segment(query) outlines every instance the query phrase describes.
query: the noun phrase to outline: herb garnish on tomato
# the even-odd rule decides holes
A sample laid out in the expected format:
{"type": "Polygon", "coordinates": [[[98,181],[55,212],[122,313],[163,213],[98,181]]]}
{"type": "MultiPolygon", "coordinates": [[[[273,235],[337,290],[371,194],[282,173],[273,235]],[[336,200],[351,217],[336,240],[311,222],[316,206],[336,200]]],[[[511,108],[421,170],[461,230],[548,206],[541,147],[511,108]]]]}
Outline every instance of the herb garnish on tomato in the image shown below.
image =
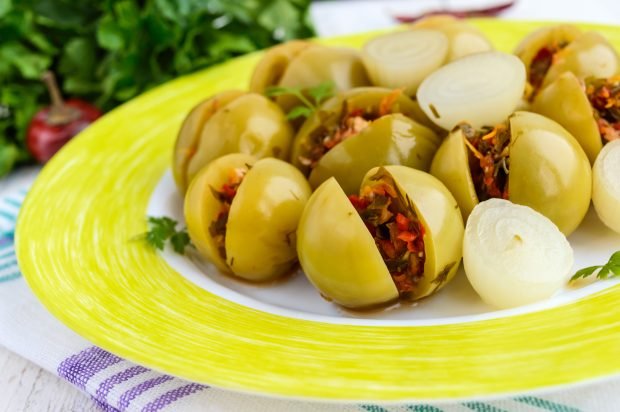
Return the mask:
{"type": "Polygon", "coordinates": [[[417,217],[409,198],[401,194],[391,176],[384,170],[380,170],[372,179],[373,183],[362,188],[360,196],[350,195],[349,199],[359,214],[375,241],[400,295],[405,297],[415,290],[417,284],[423,275],[425,259],[424,238],[425,233],[423,225],[417,217]]]}

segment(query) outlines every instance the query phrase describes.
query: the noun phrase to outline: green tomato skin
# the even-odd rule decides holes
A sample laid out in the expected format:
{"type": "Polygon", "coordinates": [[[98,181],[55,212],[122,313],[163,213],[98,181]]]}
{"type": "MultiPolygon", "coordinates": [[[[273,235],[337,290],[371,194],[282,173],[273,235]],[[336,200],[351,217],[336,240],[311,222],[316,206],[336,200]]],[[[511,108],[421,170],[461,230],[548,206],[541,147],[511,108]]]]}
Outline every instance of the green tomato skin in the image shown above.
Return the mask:
{"type": "Polygon", "coordinates": [[[530,107],[532,111],[545,116],[557,122],[569,131],[578,141],[586,153],[592,165],[603,146],[602,141],[593,113],[593,109],[576,76],[570,72],[565,72],[538,93],[530,107]]]}
{"type": "Polygon", "coordinates": [[[292,40],[285,43],[274,46],[268,49],[254,69],[249,88],[251,92],[260,93],[264,93],[268,87],[277,85],[286,71],[290,63],[304,50],[310,47],[318,47],[310,42],[302,40],[292,40]]]}
{"type": "Polygon", "coordinates": [[[552,220],[566,236],[573,232],[582,221],[589,207],[592,190],[592,172],[587,156],[575,138],[557,123],[543,116],[529,112],[517,112],[510,118],[511,134],[509,188],[509,199],[515,203],[531,207],[552,220]]]}
{"type": "MultiPolygon", "coordinates": [[[[342,113],[344,101],[350,110],[359,108],[370,111],[378,112],[382,100],[395,91],[386,88],[372,87],[365,87],[350,90],[326,101],[321,107],[320,111],[316,112],[306,120],[294,138],[291,154],[290,162],[297,167],[306,175],[310,175],[311,169],[299,160],[304,156],[304,148],[309,145],[310,137],[319,128],[329,129],[338,127],[342,113]]],[[[407,135],[411,134],[417,137],[416,142],[420,142],[419,149],[412,149],[413,156],[421,158],[419,164],[428,167],[426,157],[427,147],[439,144],[440,138],[432,131],[422,125],[420,119],[421,110],[416,102],[403,94],[399,94],[387,115],[392,114],[401,114],[412,121],[407,135]]],[[[380,123],[373,135],[382,135],[380,145],[387,143],[387,133],[391,125],[400,131],[404,127],[402,118],[399,117],[390,122],[380,123]]],[[[364,154],[358,153],[361,149],[357,144],[346,142],[360,136],[353,136],[331,150],[335,150],[342,144],[352,145],[351,150],[362,156],[360,161],[368,163],[366,159],[374,155],[374,143],[372,144],[373,150],[364,149],[364,154]]],[[[348,167],[356,161],[352,158],[345,162],[345,157],[337,156],[344,164],[338,168],[348,167]]],[[[330,176],[322,172],[315,179],[315,186],[330,176]]],[[[368,168],[382,164],[382,161],[376,161],[367,168],[358,172],[357,176],[362,177],[368,168]]],[[[388,152],[394,153],[400,150],[402,153],[404,144],[399,148],[392,147],[388,152]]],[[[401,141],[400,137],[395,137],[394,141],[401,141]]],[[[347,190],[351,189],[350,185],[347,185],[347,190]]],[[[360,179],[355,185],[359,185],[360,179]]],[[[353,191],[358,189],[354,186],[353,191]]],[[[334,167],[332,162],[330,167],[334,167]]],[[[341,152],[342,156],[346,155],[341,152]]]]}
{"type": "MultiPolygon", "coordinates": [[[[509,200],[515,203],[531,207],[551,219],[566,236],[573,232],[583,219],[589,206],[591,195],[591,169],[587,156],[575,138],[555,121],[531,112],[520,111],[514,113],[509,119],[511,132],[509,178],[509,200]]],[[[454,196],[460,206],[465,221],[478,201],[468,163],[468,150],[463,140],[464,136],[460,130],[455,130],[443,143],[434,158],[431,167],[431,173],[445,184],[454,196]]]]}
{"type": "Polygon", "coordinates": [[[329,178],[312,194],[300,219],[297,235],[297,247],[300,264],[309,281],[320,291],[323,296],[345,307],[352,308],[360,308],[372,306],[392,301],[398,298],[398,292],[371,235],[356,211],[334,178],[329,178]]]}
{"type": "Polygon", "coordinates": [[[202,130],[210,118],[222,107],[246,93],[244,91],[231,90],[217,94],[195,106],[187,116],[182,125],[176,140],[173,155],[172,169],[175,181],[178,188],[181,193],[185,193],[190,182],[187,180],[187,170],[188,164],[195,153],[198,147],[202,130]]]}
{"type": "MultiPolygon", "coordinates": [[[[301,218],[298,231],[298,252],[301,265],[310,282],[327,298],[345,307],[360,308],[386,303],[398,298],[398,292],[373,238],[349,200],[334,178],[328,178],[312,195],[301,218]]],[[[394,178],[397,188],[411,200],[413,208],[425,229],[424,241],[426,258],[423,277],[411,298],[417,299],[433,294],[450,281],[457,271],[462,256],[463,222],[455,200],[444,185],[429,174],[404,166],[386,166],[385,170],[394,178]]],[[[372,178],[380,169],[375,167],[365,175],[362,186],[374,184],[372,178]]]]}
{"type": "Polygon", "coordinates": [[[595,32],[587,32],[577,38],[554,56],[553,62],[543,81],[543,87],[549,84],[563,73],[568,71],[574,73],[578,78],[583,79],[588,77],[605,78],[612,76],[620,71],[620,58],[612,45],[601,35],[595,32]]]}
{"type": "Polygon", "coordinates": [[[209,231],[210,226],[217,218],[221,209],[221,202],[213,195],[212,188],[217,190],[227,183],[232,169],[245,169],[257,162],[255,158],[246,154],[231,154],[216,159],[199,171],[191,182],[185,195],[184,204],[184,214],[189,235],[199,254],[214,264],[222,273],[233,274],[226,262],[220,254],[217,245],[209,231]]]}
{"type": "Polygon", "coordinates": [[[449,190],[456,200],[458,204],[464,221],[466,221],[473,209],[478,203],[478,199],[469,169],[468,150],[464,143],[465,138],[461,129],[454,129],[443,142],[436,153],[431,164],[430,173],[444,184],[449,190]]]}
{"type": "Polygon", "coordinates": [[[218,109],[204,124],[200,132],[200,136],[193,156],[187,161],[186,178],[189,183],[200,169],[215,159],[226,154],[235,153],[243,153],[250,154],[258,158],[269,157],[288,158],[293,132],[284,114],[278,106],[264,96],[254,93],[248,93],[236,98],[218,109]]]}
{"type": "Polygon", "coordinates": [[[306,179],[297,169],[281,160],[269,158],[258,160],[249,155],[237,153],[220,157],[202,169],[191,183],[186,195],[184,209],[188,232],[200,255],[212,262],[220,271],[251,281],[266,281],[282,275],[289,271],[296,262],[296,243],[295,234],[300,217],[311,191],[306,179]],[[220,255],[217,245],[209,231],[209,227],[217,218],[221,210],[221,203],[213,194],[212,189],[217,189],[228,182],[230,171],[239,168],[248,170],[239,187],[231,205],[227,222],[225,242],[226,260],[220,255]]]}
{"type": "MultiPolygon", "coordinates": [[[[361,59],[359,51],[353,49],[314,45],[299,52],[289,63],[280,79],[278,86],[287,87],[299,87],[303,89],[314,87],[325,82],[332,82],[336,91],[344,91],[359,87],[367,86],[371,84],[361,59]]],[[[294,107],[302,104],[296,97],[289,95],[283,95],[276,98],[276,102],[287,113],[294,107]]]]}
{"type": "Polygon", "coordinates": [[[392,114],[381,117],[360,133],[347,139],[336,146],[324,155],[310,174],[309,179],[311,185],[314,189],[330,177],[335,177],[346,194],[353,194],[357,191],[366,172],[373,167],[387,165],[403,165],[426,171],[428,171],[433,156],[439,145],[439,139],[431,130],[400,114],[392,114]]]}
{"type": "Polygon", "coordinates": [[[296,244],[296,230],[303,209],[311,194],[311,190],[305,177],[293,166],[281,160],[266,158],[256,162],[244,178],[232,203],[227,226],[226,242],[227,264],[235,275],[250,281],[263,281],[278,277],[290,271],[297,261],[296,244]]]}
{"type": "MultiPolygon", "coordinates": [[[[419,299],[430,295],[438,291],[452,279],[458,270],[462,255],[462,245],[464,233],[464,223],[457,202],[445,185],[436,178],[429,174],[409,167],[396,165],[394,166],[385,166],[385,170],[391,175],[400,191],[410,199],[416,215],[420,220],[425,230],[424,245],[426,258],[424,269],[424,275],[412,295],[412,299],[419,299]]],[[[375,175],[379,169],[375,167],[367,173],[362,183],[362,187],[368,184],[372,184],[371,177],[375,175]]]]}

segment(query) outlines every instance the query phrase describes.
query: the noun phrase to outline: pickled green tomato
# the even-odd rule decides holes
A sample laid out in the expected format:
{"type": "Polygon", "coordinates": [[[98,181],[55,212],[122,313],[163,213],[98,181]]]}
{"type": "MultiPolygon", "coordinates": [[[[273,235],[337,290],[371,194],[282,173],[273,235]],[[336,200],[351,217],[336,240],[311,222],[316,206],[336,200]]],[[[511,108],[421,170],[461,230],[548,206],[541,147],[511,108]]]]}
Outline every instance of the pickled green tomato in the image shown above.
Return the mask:
{"type": "Polygon", "coordinates": [[[218,158],[200,171],[190,185],[185,200],[185,216],[190,237],[201,255],[211,261],[222,271],[250,281],[264,281],[283,275],[293,267],[297,260],[296,247],[296,231],[300,216],[311,192],[306,179],[296,168],[281,160],[270,158],[257,160],[251,156],[237,153],[218,158]],[[225,259],[220,253],[217,245],[209,229],[212,223],[218,218],[222,205],[212,192],[226,183],[231,170],[240,168],[247,170],[232,201],[226,225],[225,246],[225,259]]]}
{"type": "Polygon", "coordinates": [[[268,87],[277,85],[280,81],[292,60],[304,50],[310,47],[318,47],[307,41],[293,40],[282,44],[272,47],[266,51],[264,55],[254,69],[250,83],[250,91],[263,94],[268,87]]]}
{"type": "Polygon", "coordinates": [[[386,114],[372,121],[366,128],[356,135],[349,137],[329,150],[312,168],[300,160],[306,156],[306,152],[313,144],[313,138],[317,133],[333,131],[339,126],[344,105],[349,111],[362,108],[365,112],[376,113],[380,111],[381,102],[395,91],[383,88],[369,87],[353,89],[329,100],[322,105],[321,110],[307,119],[295,137],[290,161],[309,177],[311,185],[315,188],[330,177],[335,177],[346,193],[356,192],[365,173],[372,167],[391,164],[401,164],[424,170],[428,170],[433,155],[440,143],[440,138],[430,129],[420,124],[420,110],[418,104],[403,94],[398,95],[386,114]]]}
{"type": "Polygon", "coordinates": [[[538,93],[530,106],[531,110],[547,117],[557,122],[569,131],[578,141],[586,153],[592,165],[603,146],[599,130],[593,114],[593,109],[580,82],[572,72],[565,72],[538,93]]]}
{"type": "MultiPolygon", "coordinates": [[[[343,306],[351,308],[361,308],[389,302],[398,298],[398,291],[372,236],[357,212],[334,178],[329,178],[313,193],[301,218],[298,231],[298,254],[304,272],[312,284],[327,298],[343,306]]],[[[385,170],[394,178],[398,190],[410,198],[417,216],[425,230],[424,243],[426,257],[423,277],[411,298],[418,299],[436,292],[448,282],[457,271],[462,254],[463,222],[455,200],[441,182],[426,173],[403,166],[386,166],[385,170]]],[[[380,169],[374,168],[367,173],[361,186],[372,185],[371,177],[380,169]]]]}
{"type": "MultiPolygon", "coordinates": [[[[310,88],[326,82],[333,83],[335,91],[346,91],[358,87],[369,86],[370,82],[358,51],[354,49],[331,47],[317,45],[304,49],[291,60],[277,85],[284,87],[293,87],[310,88]]],[[[284,95],[276,98],[276,102],[287,113],[294,107],[301,103],[296,97],[289,95],[284,95]]]]}
{"type": "MultiPolygon", "coordinates": [[[[538,114],[520,111],[515,113],[509,117],[509,125],[511,134],[509,146],[510,170],[508,177],[509,198],[512,202],[528,206],[541,213],[554,222],[565,235],[572,233],[582,221],[589,206],[591,195],[591,169],[587,156],[574,137],[554,121],[538,114]]],[[[461,129],[455,129],[443,143],[434,158],[431,167],[431,173],[446,185],[458,202],[465,220],[479,201],[476,192],[469,167],[469,155],[461,129]]]]}
{"type": "Polygon", "coordinates": [[[200,127],[188,128],[184,126],[177,142],[191,138],[185,138],[183,133],[186,129],[189,135],[193,136],[195,143],[191,151],[187,151],[184,145],[177,143],[174,168],[177,174],[181,176],[178,180],[180,189],[184,190],[185,185],[190,182],[200,169],[215,159],[223,155],[231,153],[247,153],[259,158],[267,157],[288,158],[293,132],[284,114],[280,108],[264,96],[254,93],[246,93],[237,96],[224,104],[220,104],[202,123],[200,127]],[[176,161],[177,157],[183,161],[176,161]]]}
{"type": "Polygon", "coordinates": [[[207,121],[222,107],[245,93],[243,91],[232,90],[217,94],[195,106],[185,119],[182,125],[176,140],[173,156],[173,174],[178,188],[184,194],[189,182],[187,179],[187,169],[188,163],[197,150],[202,130],[207,121]]]}

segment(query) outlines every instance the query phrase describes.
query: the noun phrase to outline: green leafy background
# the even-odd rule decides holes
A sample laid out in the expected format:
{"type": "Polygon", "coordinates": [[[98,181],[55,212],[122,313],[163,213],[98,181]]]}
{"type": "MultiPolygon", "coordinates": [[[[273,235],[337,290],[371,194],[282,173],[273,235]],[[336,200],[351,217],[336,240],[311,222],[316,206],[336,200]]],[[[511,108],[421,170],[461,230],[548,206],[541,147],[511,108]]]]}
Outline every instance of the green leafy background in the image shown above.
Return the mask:
{"type": "Polygon", "coordinates": [[[14,166],[31,160],[24,143],[28,123],[37,110],[48,103],[47,93],[40,79],[42,72],[50,68],[58,75],[65,96],[78,97],[88,100],[104,110],[108,110],[146,90],[177,76],[201,69],[235,56],[291,39],[311,36],[313,32],[308,17],[309,0],[108,0],[104,1],[32,0],[0,0],[0,176],[9,172],[14,166]]]}

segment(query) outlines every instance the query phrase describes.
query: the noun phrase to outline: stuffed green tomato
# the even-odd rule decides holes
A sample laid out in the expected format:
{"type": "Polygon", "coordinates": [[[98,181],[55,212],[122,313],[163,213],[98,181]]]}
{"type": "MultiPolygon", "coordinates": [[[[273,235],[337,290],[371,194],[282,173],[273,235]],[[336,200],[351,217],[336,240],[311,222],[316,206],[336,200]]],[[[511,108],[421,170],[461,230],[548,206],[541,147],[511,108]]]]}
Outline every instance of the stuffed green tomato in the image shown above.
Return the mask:
{"type": "Polygon", "coordinates": [[[602,78],[613,76],[620,70],[620,58],[611,44],[601,35],[595,32],[582,33],[579,29],[571,25],[556,25],[558,26],[545,27],[535,31],[525,37],[515,50],[515,54],[522,60],[526,68],[528,82],[524,97],[530,101],[534,99],[539,90],[549,84],[564,72],[571,72],[581,79],[592,76],[602,78]]]}
{"type": "Polygon", "coordinates": [[[579,142],[593,164],[603,145],[620,138],[620,75],[609,78],[587,78],[581,81],[572,72],[565,72],[538,93],[530,106],[531,110],[546,116],[556,121],[568,130],[579,142]]]}
{"type": "Polygon", "coordinates": [[[491,198],[504,198],[518,204],[529,206],[554,222],[566,236],[575,230],[587,212],[591,198],[592,174],[588,158],[573,136],[555,122],[541,115],[524,111],[516,112],[505,122],[492,127],[474,128],[465,122],[456,126],[437,152],[431,167],[431,173],[448,187],[458,202],[465,221],[478,202],[491,198]]]}
{"type": "Polygon", "coordinates": [[[184,206],[185,217],[189,235],[198,252],[223,272],[251,281],[263,281],[272,279],[287,273],[297,261],[296,248],[296,231],[299,219],[311,192],[306,179],[296,168],[281,160],[270,158],[258,160],[249,155],[236,153],[218,158],[199,171],[187,190],[184,206]]]}
{"type": "Polygon", "coordinates": [[[443,184],[427,173],[403,166],[387,166],[371,169],[364,178],[358,195],[347,196],[334,178],[328,179],[313,193],[300,220],[297,242],[299,259],[306,276],[324,297],[348,308],[363,308],[392,302],[399,298],[414,300],[433,294],[445,285],[456,273],[462,256],[463,222],[455,200],[443,184]]]}
{"type": "Polygon", "coordinates": [[[392,90],[381,88],[357,88],[329,100],[303,124],[295,138],[291,155],[291,163],[300,169],[308,178],[311,185],[314,189],[330,177],[335,177],[346,193],[355,193],[364,175],[370,168],[383,165],[404,165],[427,171],[432,158],[440,143],[440,139],[434,132],[417,121],[422,115],[419,106],[399,90],[392,90]]]}
{"type": "Polygon", "coordinates": [[[288,158],[293,131],[282,110],[270,100],[259,94],[232,90],[219,93],[197,105],[184,120],[176,140],[173,156],[173,172],[176,183],[181,193],[185,193],[189,184],[198,171],[215,159],[223,155],[233,153],[247,153],[259,158],[266,157],[288,158]]]}

